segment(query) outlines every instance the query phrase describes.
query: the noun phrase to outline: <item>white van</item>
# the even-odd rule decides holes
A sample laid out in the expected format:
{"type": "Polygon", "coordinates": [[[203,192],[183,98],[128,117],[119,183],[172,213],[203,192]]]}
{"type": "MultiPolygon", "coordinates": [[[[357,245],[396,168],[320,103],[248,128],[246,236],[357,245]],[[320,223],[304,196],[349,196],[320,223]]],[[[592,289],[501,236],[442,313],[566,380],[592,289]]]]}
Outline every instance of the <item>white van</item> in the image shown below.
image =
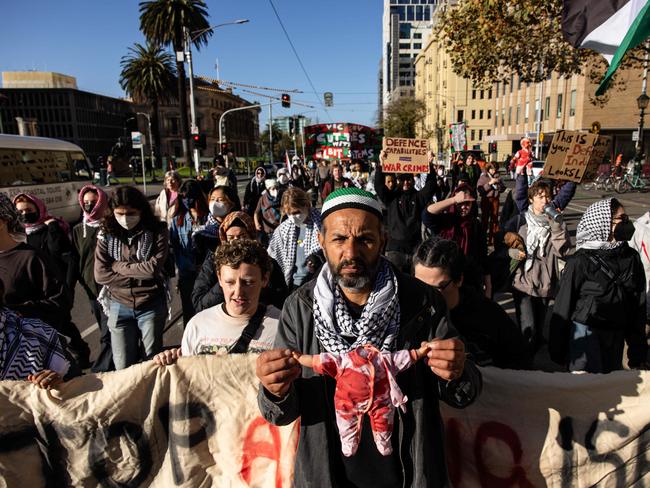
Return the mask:
{"type": "Polygon", "coordinates": [[[78,193],[83,186],[91,183],[91,173],[89,163],[82,149],[77,145],[57,139],[0,134],[0,192],[6,193],[11,198],[22,192],[33,195],[44,201],[50,214],[57,217],[61,217],[70,222],[78,221],[82,213],[78,203],[78,193]]]}

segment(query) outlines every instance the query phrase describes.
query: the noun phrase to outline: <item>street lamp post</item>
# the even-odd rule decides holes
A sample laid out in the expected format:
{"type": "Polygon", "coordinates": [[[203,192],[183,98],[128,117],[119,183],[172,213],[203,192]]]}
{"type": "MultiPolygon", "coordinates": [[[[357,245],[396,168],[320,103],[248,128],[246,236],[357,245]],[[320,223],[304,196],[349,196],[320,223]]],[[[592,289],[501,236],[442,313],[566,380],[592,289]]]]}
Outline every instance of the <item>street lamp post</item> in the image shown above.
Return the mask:
{"type": "MultiPolygon", "coordinates": [[[[190,97],[191,135],[198,134],[199,130],[196,124],[196,114],[194,94],[193,69],[191,46],[194,41],[205,32],[224,26],[248,23],[250,19],[240,19],[235,21],[219,24],[203,29],[196,31],[190,33],[187,28],[184,29],[185,45],[185,56],[188,63],[190,97]]],[[[198,176],[200,169],[199,156],[198,149],[194,147],[193,153],[194,167],[198,176]]]]}
{"type": "Polygon", "coordinates": [[[154,142],[152,136],[151,122],[149,114],[141,112],[137,112],[136,115],[140,115],[144,116],[147,120],[148,126],[148,130],[150,146],[150,155],[152,168],[152,172],[153,176],[152,179],[152,183],[156,182],[155,174],[155,163],[154,142]]]}

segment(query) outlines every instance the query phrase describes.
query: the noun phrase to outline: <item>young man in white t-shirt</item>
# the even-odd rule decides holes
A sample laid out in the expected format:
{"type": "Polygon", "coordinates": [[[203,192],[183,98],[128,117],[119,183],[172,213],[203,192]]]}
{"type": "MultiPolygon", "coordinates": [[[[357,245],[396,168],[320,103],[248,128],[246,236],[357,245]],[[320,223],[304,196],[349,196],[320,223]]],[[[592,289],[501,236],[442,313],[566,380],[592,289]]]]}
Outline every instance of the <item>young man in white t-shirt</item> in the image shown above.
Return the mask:
{"type": "Polygon", "coordinates": [[[260,292],[268,283],[272,264],[267,252],[257,241],[245,240],[235,240],[221,245],[217,249],[214,257],[218,280],[224,292],[224,302],[204,310],[193,317],[188,323],[183,335],[181,348],[169,349],[155,356],[154,360],[157,364],[166,365],[175,363],[179,356],[185,356],[203,354],[227,354],[231,352],[252,352],[258,353],[272,348],[279,320],[280,310],[270,305],[259,304],[260,292]],[[260,322],[256,317],[258,311],[263,314],[259,326],[252,333],[252,339],[248,342],[240,345],[233,351],[233,347],[239,342],[246,327],[251,321],[260,322]]]}

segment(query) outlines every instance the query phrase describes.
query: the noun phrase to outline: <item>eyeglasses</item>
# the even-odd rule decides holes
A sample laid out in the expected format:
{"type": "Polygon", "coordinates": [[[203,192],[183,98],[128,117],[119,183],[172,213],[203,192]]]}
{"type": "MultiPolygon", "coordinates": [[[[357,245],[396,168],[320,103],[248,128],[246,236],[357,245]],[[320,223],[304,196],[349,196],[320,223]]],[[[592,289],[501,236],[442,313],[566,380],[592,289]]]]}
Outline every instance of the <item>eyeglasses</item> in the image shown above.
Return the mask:
{"type": "Polygon", "coordinates": [[[432,287],[441,292],[445,290],[452,282],[454,280],[450,279],[445,282],[443,282],[438,285],[431,285],[432,287]]]}

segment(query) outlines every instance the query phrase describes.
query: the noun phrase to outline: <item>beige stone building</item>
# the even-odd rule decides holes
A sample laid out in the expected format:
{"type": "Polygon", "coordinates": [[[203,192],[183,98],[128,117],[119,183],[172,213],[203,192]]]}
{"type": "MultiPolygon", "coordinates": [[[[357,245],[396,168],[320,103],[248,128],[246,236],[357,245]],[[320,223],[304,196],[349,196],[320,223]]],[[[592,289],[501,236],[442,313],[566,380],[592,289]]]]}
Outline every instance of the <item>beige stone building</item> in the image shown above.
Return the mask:
{"type": "Polygon", "coordinates": [[[466,128],[467,148],[488,151],[487,143],[491,140],[495,127],[494,121],[495,113],[495,94],[493,88],[483,89],[474,87],[470,81],[459,77],[451,70],[451,62],[440,41],[432,34],[415,60],[415,77],[416,98],[424,100],[427,110],[425,121],[421,134],[429,134],[430,143],[435,153],[446,157],[449,153],[449,127],[452,123],[465,122],[466,128]]]}
{"type": "MultiPolygon", "coordinates": [[[[424,100],[428,111],[420,134],[428,134],[434,152],[449,156],[449,124],[465,120],[468,149],[481,148],[491,160],[503,161],[520,148],[520,138],[527,136],[536,144],[538,112],[541,116],[539,152],[542,159],[556,130],[589,130],[595,121],[601,125],[601,134],[612,136],[611,157],[622,152],[626,160],[632,158],[635,152],[632,132],[637,130],[639,117],[636,99],[640,95],[642,69],[620,73],[627,86],[623,91],[612,90],[605,106],[593,105],[590,100],[598,87],[585,76],[560,77],[555,73],[542,83],[523,83],[514,75],[510,82],[496,84],[490,89],[474,88],[470,81],[459,77],[452,70],[450,60],[441,43],[432,34],[415,61],[416,77],[416,98],[424,100]],[[497,154],[487,155],[489,142],[497,143],[497,154]]],[[[650,146],[650,137],[644,137],[646,149],[650,146]]]]}
{"type": "Polygon", "coordinates": [[[77,89],[77,83],[75,77],[53,72],[23,71],[18,71],[8,72],[2,72],[2,88],[64,88],[77,89]]]}
{"type": "Polygon", "coordinates": [[[507,156],[519,148],[519,140],[525,136],[530,136],[534,144],[536,140],[538,111],[541,110],[541,131],[544,135],[540,144],[543,156],[556,130],[589,130],[594,122],[598,122],[601,127],[601,133],[612,137],[611,155],[622,153],[627,160],[634,155],[634,144],[631,133],[637,129],[639,117],[639,111],[636,100],[641,92],[641,70],[621,72],[620,76],[626,81],[626,88],[622,91],[611,90],[608,103],[603,106],[596,106],[589,101],[598,86],[584,76],[561,77],[555,73],[542,83],[521,83],[515,76],[510,83],[495,84],[495,115],[492,139],[498,144],[498,160],[502,160],[507,156]]]}

